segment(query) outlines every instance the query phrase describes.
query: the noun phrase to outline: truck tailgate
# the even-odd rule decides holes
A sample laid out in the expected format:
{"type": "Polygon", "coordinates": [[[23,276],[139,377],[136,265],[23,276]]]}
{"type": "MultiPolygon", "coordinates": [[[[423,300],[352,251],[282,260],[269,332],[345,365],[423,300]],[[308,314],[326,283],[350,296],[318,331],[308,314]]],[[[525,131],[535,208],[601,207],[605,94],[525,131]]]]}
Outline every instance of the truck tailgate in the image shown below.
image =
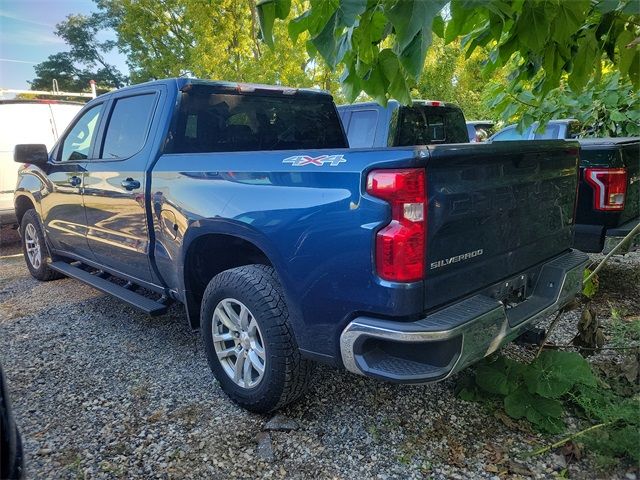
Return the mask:
{"type": "MultiPolygon", "coordinates": [[[[509,280],[518,273],[568,250],[572,243],[578,167],[578,143],[562,141],[524,141],[484,144],[430,146],[427,164],[427,243],[425,285],[425,309],[431,309],[472,293],[504,279],[509,280]]],[[[531,291],[534,285],[519,285],[520,292],[531,291]]],[[[524,278],[524,283],[535,280],[524,278]]]]}

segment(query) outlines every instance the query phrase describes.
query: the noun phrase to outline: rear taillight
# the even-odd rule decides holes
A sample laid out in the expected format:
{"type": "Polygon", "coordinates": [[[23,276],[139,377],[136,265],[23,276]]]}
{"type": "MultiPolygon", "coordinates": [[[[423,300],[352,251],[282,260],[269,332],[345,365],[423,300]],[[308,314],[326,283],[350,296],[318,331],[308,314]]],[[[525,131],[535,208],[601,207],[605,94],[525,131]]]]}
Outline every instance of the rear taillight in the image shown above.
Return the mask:
{"type": "Polygon", "coordinates": [[[585,179],[594,189],[594,209],[602,211],[623,210],[624,208],[627,183],[627,171],[623,168],[585,168],[585,179]]]}
{"type": "Polygon", "coordinates": [[[379,276],[385,280],[407,282],[422,280],[424,275],[426,231],[426,189],[424,169],[400,169],[398,170],[376,170],[369,173],[367,180],[367,192],[371,195],[389,202],[391,206],[392,216],[391,222],[376,234],[376,267],[379,276]]]}

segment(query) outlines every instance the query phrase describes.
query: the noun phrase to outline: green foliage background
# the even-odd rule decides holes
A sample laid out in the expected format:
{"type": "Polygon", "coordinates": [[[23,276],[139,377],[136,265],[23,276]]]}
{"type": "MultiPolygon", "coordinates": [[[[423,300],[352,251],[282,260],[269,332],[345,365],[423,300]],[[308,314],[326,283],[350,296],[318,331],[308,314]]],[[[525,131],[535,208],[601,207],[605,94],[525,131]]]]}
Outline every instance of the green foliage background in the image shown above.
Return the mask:
{"type": "Polygon", "coordinates": [[[407,103],[411,98],[436,99],[460,104],[467,119],[489,119],[505,123],[520,122],[520,127],[553,118],[577,118],[585,124],[584,135],[638,135],[640,131],[640,45],[640,2],[629,0],[451,0],[235,0],[95,0],[98,11],[90,16],[70,15],[55,31],[69,44],[69,51],[53,55],[37,66],[32,89],[48,89],[55,77],[62,90],[87,90],[88,79],[95,79],[103,90],[157,78],[182,75],[218,79],[319,88],[331,91],[338,103],[372,98],[384,104],[390,96],[407,103]],[[105,53],[116,48],[128,57],[130,79],[105,61],[105,53]],[[115,29],[117,41],[97,41],[97,33],[107,28],[115,29]]]}

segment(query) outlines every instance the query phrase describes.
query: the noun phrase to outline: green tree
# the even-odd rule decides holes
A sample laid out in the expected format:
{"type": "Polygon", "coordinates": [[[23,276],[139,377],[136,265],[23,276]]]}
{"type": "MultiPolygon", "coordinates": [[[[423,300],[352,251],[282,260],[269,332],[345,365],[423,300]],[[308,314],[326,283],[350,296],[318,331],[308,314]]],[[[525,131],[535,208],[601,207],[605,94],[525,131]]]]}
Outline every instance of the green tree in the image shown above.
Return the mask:
{"type": "Polygon", "coordinates": [[[580,136],[590,137],[619,136],[640,136],[640,92],[633,88],[629,80],[622,80],[620,72],[608,72],[597,78],[592,78],[582,90],[574,91],[566,81],[562,81],[560,87],[552,90],[540,101],[529,91],[522,91],[515,101],[508,93],[504,92],[504,85],[495,82],[490,86],[487,96],[491,99],[488,105],[502,110],[504,120],[511,123],[519,121],[521,130],[535,121],[539,121],[543,124],[552,118],[575,118],[580,122],[582,130],[580,136]]]}
{"type": "MultiPolygon", "coordinates": [[[[295,47],[284,25],[276,25],[272,33],[278,43],[275,49],[266,48],[261,40],[256,8],[254,0],[218,0],[214,2],[206,2],[199,0],[97,0],[98,7],[109,19],[118,36],[118,46],[127,56],[133,82],[165,77],[183,75],[234,81],[278,84],[302,87],[319,87],[339,94],[338,76],[322,64],[313,60],[305,48],[295,47]]],[[[291,10],[292,17],[297,13],[298,4],[294,4],[291,10]]]]}
{"type": "Polygon", "coordinates": [[[114,41],[108,41],[99,42],[96,38],[101,31],[106,27],[106,21],[104,16],[98,14],[86,15],[70,15],[62,22],[56,26],[55,34],[64,39],[69,46],[71,50],[51,55],[44,61],[34,66],[36,77],[30,83],[33,90],[51,89],[55,79],[60,90],[67,91],[87,91],[89,87],[89,80],[95,80],[100,91],[106,91],[113,88],[118,88],[126,84],[127,78],[115,67],[105,60],[105,54],[115,47],[114,41]]]}
{"type": "Polygon", "coordinates": [[[640,84],[640,49],[637,39],[640,35],[640,3],[635,0],[450,0],[309,0],[303,13],[290,19],[290,0],[263,0],[258,3],[262,32],[267,44],[277,44],[279,38],[271,36],[277,19],[286,21],[292,39],[306,32],[314,48],[331,69],[342,67],[341,83],[346,96],[351,102],[363,91],[383,104],[390,96],[408,103],[410,90],[422,73],[426,55],[434,33],[448,44],[459,38],[468,57],[478,48],[487,50],[488,58],[482,69],[486,77],[504,66],[508,71],[506,90],[516,95],[527,86],[536,98],[541,98],[559,86],[564,77],[573,91],[580,91],[591,79],[600,76],[602,59],[607,58],[624,79],[630,79],[636,90],[640,84]]]}
{"type": "MultiPolygon", "coordinates": [[[[482,67],[487,58],[483,51],[476,51],[467,59],[459,41],[446,44],[439,38],[435,38],[432,45],[427,54],[423,73],[410,91],[412,98],[441,100],[455,103],[462,108],[467,119],[490,119],[495,120],[493,111],[488,107],[485,100],[487,83],[484,79],[482,73],[482,67]]],[[[495,78],[500,78],[501,71],[496,71],[495,78]]]]}

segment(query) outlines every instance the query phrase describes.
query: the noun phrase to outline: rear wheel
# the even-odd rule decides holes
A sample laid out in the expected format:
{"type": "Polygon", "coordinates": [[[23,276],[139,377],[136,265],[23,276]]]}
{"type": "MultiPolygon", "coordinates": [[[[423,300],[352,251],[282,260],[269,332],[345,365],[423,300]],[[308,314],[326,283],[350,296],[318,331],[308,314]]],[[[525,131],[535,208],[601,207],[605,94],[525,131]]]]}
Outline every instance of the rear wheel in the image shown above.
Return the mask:
{"type": "Polygon", "coordinates": [[[289,324],[288,312],[280,284],[272,267],[261,265],[248,265],[223,272],[213,278],[204,293],[201,312],[201,330],[210,367],[227,395],[242,407],[255,412],[264,413],[277,409],[297,399],[306,389],[313,367],[313,363],[302,358],[289,324]]]}
{"type": "Polygon", "coordinates": [[[32,276],[37,279],[43,281],[47,281],[62,278],[63,275],[53,270],[49,267],[51,260],[37,213],[34,209],[29,209],[23,216],[21,223],[21,234],[23,250],[26,264],[32,276]]]}

